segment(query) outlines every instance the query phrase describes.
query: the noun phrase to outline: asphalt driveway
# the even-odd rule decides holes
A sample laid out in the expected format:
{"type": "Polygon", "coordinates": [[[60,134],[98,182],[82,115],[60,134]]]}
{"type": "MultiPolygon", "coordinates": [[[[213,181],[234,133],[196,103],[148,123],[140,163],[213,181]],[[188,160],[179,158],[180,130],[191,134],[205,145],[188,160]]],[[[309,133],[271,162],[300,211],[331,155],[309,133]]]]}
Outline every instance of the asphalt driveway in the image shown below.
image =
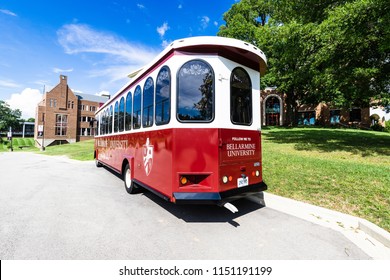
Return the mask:
{"type": "Polygon", "coordinates": [[[61,157],[52,157],[25,152],[0,153],[0,259],[93,259],[180,259],[184,260],[199,259],[226,259],[231,260],[260,259],[275,260],[318,259],[322,260],[353,259],[371,259],[367,254],[341,234],[328,228],[276,211],[245,199],[234,203],[240,212],[234,214],[223,208],[212,206],[177,205],[166,202],[148,192],[131,195],[126,193],[122,180],[104,168],[96,168],[93,162],[80,162],[61,157]]]}

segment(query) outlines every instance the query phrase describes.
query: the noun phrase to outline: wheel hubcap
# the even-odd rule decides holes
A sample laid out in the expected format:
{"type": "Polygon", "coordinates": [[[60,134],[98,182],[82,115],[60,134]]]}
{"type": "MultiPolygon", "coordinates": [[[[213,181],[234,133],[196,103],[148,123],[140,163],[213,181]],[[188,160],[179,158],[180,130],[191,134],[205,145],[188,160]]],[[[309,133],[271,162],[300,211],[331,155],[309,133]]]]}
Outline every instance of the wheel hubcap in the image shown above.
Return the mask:
{"type": "Polygon", "coordinates": [[[129,168],[126,172],[125,178],[126,182],[126,187],[129,188],[130,188],[131,184],[131,177],[129,168]]]}

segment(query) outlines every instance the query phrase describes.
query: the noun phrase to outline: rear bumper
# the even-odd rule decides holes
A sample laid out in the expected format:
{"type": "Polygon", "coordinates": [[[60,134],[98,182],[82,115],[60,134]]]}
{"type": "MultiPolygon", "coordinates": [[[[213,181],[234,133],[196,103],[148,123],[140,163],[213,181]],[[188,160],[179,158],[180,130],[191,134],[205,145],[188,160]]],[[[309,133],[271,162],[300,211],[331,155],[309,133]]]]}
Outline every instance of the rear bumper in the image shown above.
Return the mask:
{"type": "Polygon", "coordinates": [[[252,195],[263,191],[267,190],[267,186],[264,182],[260,182],[262,183],[255,184],[240,188],[238,188],[219,193],[217,192],[204,192],[200,193],[194,192],[177,192],[173,193],[174,198],[176,204],[211,204],[222,205],[228,202],[232,201],[252,195]]]}

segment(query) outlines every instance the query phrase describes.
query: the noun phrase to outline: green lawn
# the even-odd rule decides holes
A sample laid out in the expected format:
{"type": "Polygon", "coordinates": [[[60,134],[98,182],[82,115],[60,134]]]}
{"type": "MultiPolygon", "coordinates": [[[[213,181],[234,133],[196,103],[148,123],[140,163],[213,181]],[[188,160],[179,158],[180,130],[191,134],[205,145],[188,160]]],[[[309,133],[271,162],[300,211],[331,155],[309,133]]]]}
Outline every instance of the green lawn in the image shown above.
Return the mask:
{"type": "Polygon", "coordinates": [[[69,144],[59,145],[46,147],[44,152],[39,152],[46,155],[65,155],[72,159],[80,160],[83,161],[94,160],[94,140],[86,140],[88,141],[83,141],[75,143],[69,144]]]}
{"type": "Polygon", "coordinates": [[[263,140],[263,169],[264,179],[268,186],[268,192],[306,202],[364,218],[390,231],[390,134],[376,132],[356,130],[304,128],[294,128],[290,129],[278,128],[272,128],[262,130],[263,140]]]}
{"type": "MultiPolygon", "coordinates": [[[[23,150],[18,147],[23,147],[23,149],[24,151],[29,150],[36,150],[34,147],[34,138],[18,138],[14,137],[13,139],[12,137],[12,146],[14,151],[19,151],[23,150]]],[[[9,150],[11,145],[10,141],[7,140],[7,138],[2,138],[2,141],[0,141],[0,152],[10,151],[9,150]]]]}

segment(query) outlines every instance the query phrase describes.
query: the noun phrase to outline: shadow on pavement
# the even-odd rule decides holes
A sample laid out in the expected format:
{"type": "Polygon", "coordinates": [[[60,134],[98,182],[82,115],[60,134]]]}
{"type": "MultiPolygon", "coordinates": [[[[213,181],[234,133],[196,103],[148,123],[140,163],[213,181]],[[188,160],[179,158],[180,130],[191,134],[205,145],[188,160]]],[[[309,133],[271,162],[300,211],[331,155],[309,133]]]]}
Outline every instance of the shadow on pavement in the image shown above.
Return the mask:
{"type": "Polygon", "coordinates": [[[233,213],[226,209],[226,208],[215,205],[180,205],[169,202],[162,199],[152,193],[145,190],[142,194],[171,214],[184,221],[190,223],[228,223],[235,227],[241,226],[235,220],[237,218],[248,214],[252,212],[256,211],[265,207],[265,205],[260,204],[247,199],[240,199],[232,202],[233,205],[236,206],[239,211],[237,213],[233,213]]]}

